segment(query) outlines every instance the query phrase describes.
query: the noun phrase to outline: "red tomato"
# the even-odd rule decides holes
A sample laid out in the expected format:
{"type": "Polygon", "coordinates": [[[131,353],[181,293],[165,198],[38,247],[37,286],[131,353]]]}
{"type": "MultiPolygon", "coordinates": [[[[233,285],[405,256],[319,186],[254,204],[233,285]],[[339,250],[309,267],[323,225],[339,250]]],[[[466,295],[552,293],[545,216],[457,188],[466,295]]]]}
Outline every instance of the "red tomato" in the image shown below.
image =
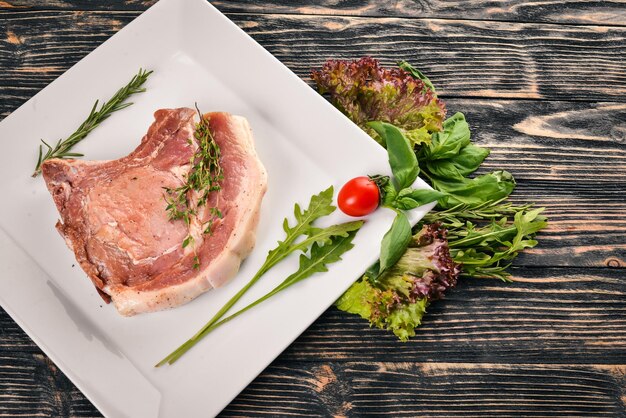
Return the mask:
{"type": "Polygon", "coordinates": [[[338,195],[338,206],[344,213],[350,216],[357,217],[364,216],[373,212],[379,206],[380,192],[375,182],[366,176],[362,176],[351,179],[343,186],[338,195]]]}

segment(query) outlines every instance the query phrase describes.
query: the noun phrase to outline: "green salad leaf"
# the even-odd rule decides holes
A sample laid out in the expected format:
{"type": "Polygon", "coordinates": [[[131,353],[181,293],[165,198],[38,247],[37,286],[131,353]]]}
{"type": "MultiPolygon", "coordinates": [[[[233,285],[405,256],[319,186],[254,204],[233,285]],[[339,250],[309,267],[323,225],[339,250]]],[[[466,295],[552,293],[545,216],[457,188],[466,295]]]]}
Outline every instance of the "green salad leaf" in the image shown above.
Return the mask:
{"type": "Polygon", "coordinates": [[[470,144],[470,133],[469,126],[466,121],[464,115],[460,113],[457,113],[446,120],[443,124],[443,130],[439,132],[434,133],[432,139],[431,143],[421,148],[421,155],[423,160],[428,161],[433,161],[447,159],[456,157],[462,148],[470,144]]]}
{"type": "Polygon", "coordinates": [[[480,205],[459,205],[453,208],[439,212],[431,212],[424,217],[424,222],[430,222],[439,221],[448,231],[448,237],[451,255],[455,262],[462,264],[462,275],[471,277],[496,278],[506,281],[510,281],[510,274],[506,270],[514,258],[524,249],[533,247],[538,244],[534,238],[536,233],[547,226],[547,219],[542,214],[544,208],[533,209],[531,205],[517,206],[500,201],[484,203],[480,205]]]}
{"type": "Polygon", "coordinates": [[[429,303],[442,297],[444,292],[455,285],[459,272],[459,266],[451,259],[445,236],[445,230],[438,224],[426,225],[411,237],[409,247],[395,264],[374,281],[366,274],[354,283],[337,301],[336,305],[340,310],[359,315],[370,322],[371,326],[392,331],[400,340],[405,341],[415,335],[415,328],[419,325],[429,303]]]}
{"type": "Polygon", "coordinates": [[[437,190],[448,194],[439,200],[439,207],[444,209],[453,207],[459,204],[466,204],[477,205],[488,202],[495,201],[505,198],[514,190],[516,183],[512,175],[508,172],[502,170],[482,175],[471,179],[453,180],[444,179],[437,177],[430,177],[432,186],[437,190]]]}
{"type": "Polygon", "coordinates": [[[426,168],[432,175],[439,178],[460,179],[469,175],[478,169],[484,160],[489,154],[489,150],[472,144],[469,144],[459,150],[459,152],[456,156],[446,159],[426,162],[426,168]]]}
{"type": "Polygon", "coordinates": [[[369,57],[365,57],[355,61],[329,60],[318,70],[313,71],[311,76],[321,94],[328,94],[331,102],[342,112],[367,133],[382,144],[382,140],[376,131],[366,124],[371,121],[380,121],[390,123],[403,130],[409,140],[416,144],[430,141],[430,134],[440,130],[446,114],[443,102],[436,97],[433,90],[428,87],[429,81],[415,77],[403,68],[383,68],[378,61],[369,57]]]}
{"type": "Polygon", "coordinates": [[[516,206],[506,201],[517,184],[509,172],[502,170],[474,175],[491,151],[472,142],[469,125],[461,112],[445,120],[445,108],[437,96],[432,82],[420,71],[405,61],[398,62],[398,68],[383,69],[376,60],[365,58],[357,61],[328,61],[320,71],[313,71],[313,78],[322,94],[328,93],[332,102],[382,146],[387,147],[394,178],[391,182],[379,184],[382,206],[393,209],[398,213],[391,228],[383,239],[380,259],[336,302],[339,309],[356,314],[370,321],[372,326],[391,330],[403,341],[413,336],[430,301],[441,298],[447,289],[454,286],[459,275],[472,277],[509,279],[507,268],[519,252],[537,245],[535,235],[547,225],[546,217],[542,215],[543,208],[534,208],[530,205],[516,206]],[[434,200],[438,202],[436,209],[425,215],[414,236],[407,228],[408,220],[402,211],[414,209],[434,200]],[[415,190],[410,187],[415,178],[413,173],[422,176],[435,190],[415,190]],[[408,155],[407,148],[417,156],[417,165],[412,171],[409,166],[415,162],[408,155]]]}
{"type": "Polygon", "coordinates": [[[389,163],[393,174],[393,182],[397,192],[412,185],[417,178],[419,171],[418,161],[411,145],[401,130],[393,125],[384,122],[374,121],[367,124],[378,133],[386,147],[388,152],[389,163]]]}
{"type": "Polygon", "coordinates": [[[470,143],[471,132],[463,114],[457,113],[443,123],[443,132],[434,133],[430,144],[423,145],[418,152],[418,160],[423,169],[423,173],[429,180],[434,189],[447,194],[439,200],[439,208],[446,209],[461,204],[479,205],[488,202],[498,201],[508,196],[514,189],[516,184],[512,175],[506,171],[496,171],[472,178],[466,177],[479,168],[483,161],[489,154],[489,150],[470,143]]]}

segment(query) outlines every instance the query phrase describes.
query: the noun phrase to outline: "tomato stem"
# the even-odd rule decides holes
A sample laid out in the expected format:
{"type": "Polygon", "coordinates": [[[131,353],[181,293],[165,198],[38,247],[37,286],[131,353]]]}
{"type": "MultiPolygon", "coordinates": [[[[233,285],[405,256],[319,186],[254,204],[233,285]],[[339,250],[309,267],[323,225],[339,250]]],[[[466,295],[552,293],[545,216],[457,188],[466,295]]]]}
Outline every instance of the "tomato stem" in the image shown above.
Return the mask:
{"type": "Polygon", "coordinates": [[[379,190],[379,206],[382,206],[386,194],[385,187],[389,184],[390,178],[389,176],[378,175],[375,175],[371,176],[367,176],[375,183],[379,190]]]}

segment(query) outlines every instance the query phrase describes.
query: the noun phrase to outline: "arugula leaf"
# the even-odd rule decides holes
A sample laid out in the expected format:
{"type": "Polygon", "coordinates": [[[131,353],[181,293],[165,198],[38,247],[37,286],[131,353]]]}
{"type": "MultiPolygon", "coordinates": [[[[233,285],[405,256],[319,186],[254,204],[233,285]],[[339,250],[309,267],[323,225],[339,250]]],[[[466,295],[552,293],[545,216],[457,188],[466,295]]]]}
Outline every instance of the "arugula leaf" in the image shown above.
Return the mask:
{"type": "Polygon", "coordinates": [[[299,250],[305,252],[314,244],[322,245],[330,242],[335,237],[347,237],[350,233],[359,229],[365,221],[359,220],[357,221],[353,221],[332,225],[331,226],[315,230],[315,232],[310,234],[309,237],[291,246],[289,253],[291,253],[299,250]]]}
{"type": "Polygon", "coordinates": [[[524,208],[515,213],[513,222],[509,221],[507,217],[492,221],[485,226],[477,227],[469,221],[459,226],[451,225],[449,229],[449,244],[452,256],[455,261],[463,264],[463,274],[475,277],[494,277],[507,281],[509,276],[505,270],[520,251],[537,246],[537,241],[533,239],[536,233],[547,226],[546,217],[541,215],[545,208],[528,210],[524,208]]]}
{"type": "Polygon", "coordinates": [[[404,253],[412,237],[411,226],[407,217],[403,212],[398,212],[389,231],[384,236],[381,243],[381,247],[379,273],[380,274],[395,264],[404,253]]]}
{"type": "MultiPolygon", "coordinates": [[[[332,185],[329,188],[311,197],[308,207],[303,212],[298,203],[294,204],[294,216],[296,220],[296,226],[290,227],[287,217],[283,222],[283,229],[287,235],[286,239],[282,243],[283,247],[291,242],[303,234],[308,234],[312,223],[316,220],[322,217],[333,213],[336,207],[332,205],[334,190],[332,185]]],[[[281,247],[279,242],[279,247],[281,247]]]]}
{"type": "Polygon", "coordinates": [[[398,193],[393,203],[393,207],[402,210],[411,210],[444,197],[447,194],[436,190],[428,189],[419,189],[405,188],[398,193]]]}
{"type": "MultiPolygon", "coordinates": [[[[341,236],[335,235],[328,241],[322,245],[315,243],[311,246],[310,256],[302,254],[299,261],[299,269],[288,277],[270,293],[274,294],[310,276],[315,273],[328,271],[327,265],[340,261],[343,254],[354,247],[352,241],[356,234],[357,230],[353,230],[346,234],[341,236]]],[[[361,220],[359,227],[363,224],[361,220]]]]}
{"type": "Polygon", "coordinates": [[[388,123],[382,122],[369,122],[367,125],[375,130],[383,140],[386,145],[390,165],[393,175],[393,181],[397,191],[401,190],[412,185],[416,179],[419,173],[419,167],[417,159],[412,147],[400,129],[388,123]]]}
{"type": "Polygon", "coordinates": [[[327,244],[335,237],[347,238],[351,232],[358,230],[362,225],[364,221],[354,221],[322,228],[313,227],[312,223],[321,217],[331,214],[337,208],[332,205],[333,199],[333,186],[311,197],[308,207],[303,211],[298,204],[294,204],[294,214],[296,221],[295,226],[290,226],[288,219],[284,219],[283,226],[286,236],[283,241],[279,241],[277,247],[269,251],[266,259],[261,267],[248,283],[225,304],[193,337],[157,364],[157,367],[167,363],[171,364],[202,338],[203,333],[217,323],[232,306],[270,269],[289,255],[297,251],[307,252],[310,246],[327,244]],[[307,236],[300,242],[295,241],[302,236],[307,236]]]}
{"type": "Polygon", "coordinates": [[[310,250],[310,257],[303,254],[300,257],[298,270],[289,276],[280,284],[271,291],[238,311],[203,329],[157,365],[157,367],[166,363],[172,364],[183,355],[201,339],[220,326],[228,322],[278,293],[295,284],[311,276],[315,273],[324,272],[328,271],[328,265],[341,260],[341,256],[354,247],[352,241],[358,231],[354,230],[343,236],[335,236],[330,239],[324,244],[313,243],[310,250]]]}
{"type": "Polygon", "coordinates": [[[283,222],[283,229],[286,233],[286,237],[283,241],[279,241],[277,247],[269,251],[267,258],[255,276],[232,298],[224,305],[206,325],[209,326],[214,323],[240,299],[242,295],[258,281],[263,274],[295,250],[292,245],[297,238],[303,235],[309,235],[315,232],[319,233],[320,231],[313,228],[311,225],[314,221],[322,217],[333,213],[336,207],[332,205],[334,190],[332,185],[329,188],[311,197],[309,204],[306,210],[303,211],[297,202],[294,206],[294,214],[296,221],[295,225],[291,227],[286,217],[283,222]]]}

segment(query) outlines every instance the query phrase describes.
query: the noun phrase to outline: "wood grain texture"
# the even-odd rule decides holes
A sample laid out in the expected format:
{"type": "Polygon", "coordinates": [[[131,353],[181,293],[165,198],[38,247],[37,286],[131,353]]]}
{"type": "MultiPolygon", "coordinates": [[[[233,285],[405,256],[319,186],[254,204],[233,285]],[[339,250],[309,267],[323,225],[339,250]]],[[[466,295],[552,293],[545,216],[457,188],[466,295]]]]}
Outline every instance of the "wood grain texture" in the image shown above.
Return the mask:
{"type": "MultiPolygon", "coordinates": [[[[490,1],[395,0],[387,2],[344,0],[293,1],[221,0],[213,3],[303,78],[327,58],[353,58],[370,53],[389,64],[400,58],[410,59],[432,78],[446,99],[450,113],[465,112],[477,142],[493,150],[483,170],[508,169],[519,183],[513,199],[518,202],[534,201],[547,208],[551,226],[540,236],[540,246],[518,257],[513,272],[517,282],[509,284],[486,280],[463,280],[445,300],[432,304],[415,340],[403,345],[386,332],[370,328],[363,320],[331,308],[297,340],[223,412],[223,416],[496,416],[626,416],[626,166],[626,26],[626,1],[490,1]],[[557,23],[513,23],[504,21],[557,23]]],[[[4,117],[146,9],[154,0],[95,2],[86,0],[0,1],[0,118],[4,117]]],[[[0,416],[97,416],[101,415],[0,308],[0,416]]]]}
{"type": "MultiPolygon", "coordinates": [[[[355,16],[422,18],[434,18],[558,23],[626,26],[626,1],[622,0],[600,1],[578,0],[558,1],[554,0],[514,0],[508,1],[480,0],[466,1],[426,0],[390,0],[386,1],[368,0],[322,0],[314,2],[306,0],[273,0],[269,1],[247,0],[219,0],[210,2],[224,13],[267,14],[336,15],[355,16]]],[[[49,0],[35,4],[32,0],[5,0],[0,3],[0,10],[137,10],[141,11],[155,3],[157,0],[113,0],[105,2],[95,2],[87,0],[49,0]]]]}
{"type": "Polygon", "coordinates": [[[330,361],[346,361],[353,359],[372,361],[426,362],[439,361],[465,363],[480,362],[514,364],[528,363],[564,364],[571,363],[626,363],[626,276],[623,269],[593,269],[513,268],[514,283],[506,284],[493,280],[465,279],[441,301],[431,304],[414,340],[400,344],[393,335],[379,329],[370,329],[367,323],[358,317],[330,309],[314,324],[283,354],[283,358],[296,362],[322,359],[330,361]]]}
{"type": "Polygon", "coordinates": [[[435,0],[392,0],[388,1],[366,0],[327,0],[314,4],[306,0],[274,0],[267,2],[261,2],[246,0],[220,0],[211,2],[223,12],[258,13],[282,13],[305,14],[396,17],[413,18],[433,18],[535,22],[569,23],[603,25],[626,25],[626,4],[625,0],[605,1],[571,0],[567,1],[545,0],[522,0],[500,1],[487,0],[457,1],[435,0]]]}
{"type": "MultiPolygon", "coordinates": [[[[414,361],[396,362],[391,361],[371,362],[354,361],[340,362],[315,361],[295,363],[278,358],[223,411],[221,416],[402,416],[473,416],[494,417],[531,416],[536,417],[573,416],[623,416],[626,366],[611,364],[573,364],[551,365],[534,363],[509,365],[484,363],[418,362],[414,361]]],[[[0,399],[11,399],[1,402],[3,416],[50,416],[93,417],[101,415],[42,353],[12,353],[11,360],[0,356],[0,399]]]]}
{"type": "Polygon", "coordinates": [[[405,59],[413,63],[429,76],[443,97],[473,96],[478,97],[608,101],[623,101],[626,93],[626,28],[553,26],[496,22],[479,22],[425,19],[419,20],[384,18],[323,17],[314,19],[307,16],[265,15],[261,16],[233,16],[234,20],[278,58],[302,77],[307,77],[311,68],[319,67],[327,58],[350,59],[366,55],[381,57],[384,64],[392,64],[401,59],[405,59]]]}
{"type": "MultiPolygon", "coordinates": [[[[444,97],[467,97],[514,98],[599,101],[626,101],[626,27],[583,27],[485,22],[380,18],[320,17],[285,15],[232,15],[233,20],[301,77],[308,78],[311,68],[319,67],[327,58],[352,58],[368,55],[379,57],[388,65],[402,58],[411,61],[429,75],[444,97]]],[[[7,69],[11,87],[2,80],[3,99],[9,99],[21,92],[30,96],[38,90],[30,83],[45,75],[37,72],[44,68],[49,76],[60,75],[68,65],[73,64],[135,17],[137,12],[0,12],[0,34],[4,33],[0,66],[7,69]],[[32,25],[33,19],[55,28],[54,34],[47,33],[41,26],[32,25]]]]}
{"type": "Polygon", "coordinates": [[[101,416],[92,404],[84,396],[35,345],[33,352],[23,352],[18,350],[4,351],[0,359],[0,416],[82,417],[95,416],[101,416]]]}
{"type": "Polygon", "coordinates": [[[297,367],[277,360],[223,412],[223,416],[275,415],[324,416],[341,416],[448,417],[452,416],[513,417],[525,416],[542,417],[592,417],[624,416],[623,392],[625,368],[621,365],[571,365],[557,366],[530,364],[507,367],[489,364],[390,362],[369,363],[353,362],[341,363],[301,364],[297,367]],[[279,398],[273,398],[272,393],[283,393],[279,398]]]}

